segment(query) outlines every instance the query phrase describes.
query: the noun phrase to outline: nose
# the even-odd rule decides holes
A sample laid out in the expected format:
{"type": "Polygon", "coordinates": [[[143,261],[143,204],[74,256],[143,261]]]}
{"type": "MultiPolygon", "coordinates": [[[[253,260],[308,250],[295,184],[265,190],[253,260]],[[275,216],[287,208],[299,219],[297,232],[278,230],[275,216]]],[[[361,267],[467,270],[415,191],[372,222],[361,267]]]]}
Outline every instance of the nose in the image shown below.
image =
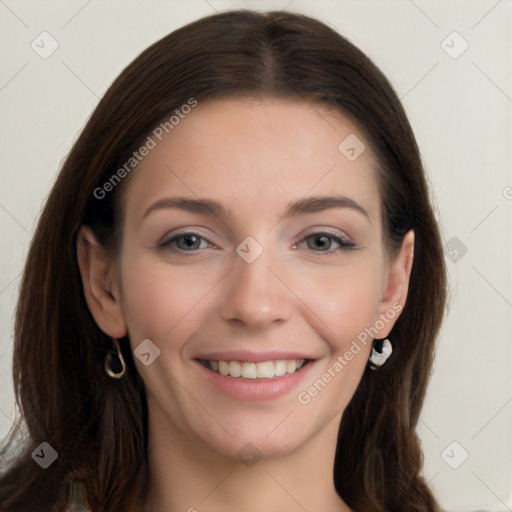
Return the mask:
{"type": "Polygon", "coordinates": [[[268,261],[264,252],[254,262],[248,263],[238,256],[235,261],[233,270],[229,273],[230,277],[227,283],[227,287],[221,307],[221,317],[228,322],[240,324],[256,328],[262,328],[291,319],[292,310],[291,294],[277,277],[275,269],[269,270],[268,261]]]}

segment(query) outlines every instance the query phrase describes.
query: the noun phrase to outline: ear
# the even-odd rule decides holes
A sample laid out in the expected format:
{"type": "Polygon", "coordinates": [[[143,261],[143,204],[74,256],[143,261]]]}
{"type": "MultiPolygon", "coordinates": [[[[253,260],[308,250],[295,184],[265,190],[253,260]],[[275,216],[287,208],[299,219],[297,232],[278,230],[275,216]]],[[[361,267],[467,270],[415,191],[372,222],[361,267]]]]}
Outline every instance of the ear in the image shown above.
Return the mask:
{"type": "Polygon", "coordinates": [[[376,334],[375,338],[380,339],[386,339],[405,305],[407,296],[414,254],[414,231],[410,230],[405,235],[398,253],[394,257],[389,263],[384,282],[381,301],[378,310],[380,319],[386,319],[383,328],[376,334]]]}
{"type": "Polygon", "coordinates": [[[112,262],[107,257],[105,250],[97,241],[91,229],[87,226],[82,226],[77,237],[77,258],[82,280],[85,298],[88,306],[99,328],[108,336],[119,339],[125,337],[127,332],[120,301],[120,288],[116,280],[112,262]]]}

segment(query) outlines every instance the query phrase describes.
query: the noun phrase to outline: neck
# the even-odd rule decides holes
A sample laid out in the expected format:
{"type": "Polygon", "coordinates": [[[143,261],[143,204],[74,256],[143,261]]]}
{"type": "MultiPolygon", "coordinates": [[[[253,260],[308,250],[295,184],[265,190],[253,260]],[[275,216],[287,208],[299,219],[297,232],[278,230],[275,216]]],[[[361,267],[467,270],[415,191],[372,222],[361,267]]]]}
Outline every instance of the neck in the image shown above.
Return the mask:
{"type": "Polygon", "coordinates": [[[327,512],[350,512],[349,508],[335,491],[333,480],[334,457],[340,416],[336,416],[325,428],[299,447],[283,455],[273,456],[259,452],[253,445],[246,446],[244,451],[250,460],[243,456],[245,463],[219,453],[199,439],[189,437],[182,432],[178,432],[165,420],[166,416],[161,409],[149,417],[149,457],[150,485],[146,510],[150,512],[199,512],[204,509],[210,512],[224,512],[231,509],[240,512],[252,512],[264,510],[285,510],[289,511],[320,510],[327,512]]]}

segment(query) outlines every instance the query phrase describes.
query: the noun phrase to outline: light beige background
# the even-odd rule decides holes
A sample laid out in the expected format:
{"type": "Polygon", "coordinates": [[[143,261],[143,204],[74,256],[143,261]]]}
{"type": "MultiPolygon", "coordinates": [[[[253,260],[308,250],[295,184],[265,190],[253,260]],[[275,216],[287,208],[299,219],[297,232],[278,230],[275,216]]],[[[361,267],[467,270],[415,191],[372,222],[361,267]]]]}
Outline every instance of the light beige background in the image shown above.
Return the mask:
{"type": "Polygon", "coordinates": [[[368,54],[389,77],[403,101],[416,134],[431,181],[445,240],[452,251],[447,257],[452,286],[450,311],[441,335],[435,371],[419,429],[425,453],[424,473],[444,506],[451,511],[512,511],[512,223],[512,4],[511,0],[449,1],[404,0],[396,1],[306,1],[302,0],[236,1],[216,0],[166,1],[38,1],[0,0],[0,43],[3,50],[0,72],[1,146],[0,226],[1,230],[0,273],[1,328],[0,347],[0,437],[8,431],[15,414],[10,372],[12,352],[12,320],[22,266],[40,209],[62,162],[85,121],[112,80],[146,46],[181,25],[202,16],[231,8],[283,9],[317,16],[345,35],[368,54]],[[50,51],[53,38],[59,47],[45,59],[39,54],[50,51]]]}

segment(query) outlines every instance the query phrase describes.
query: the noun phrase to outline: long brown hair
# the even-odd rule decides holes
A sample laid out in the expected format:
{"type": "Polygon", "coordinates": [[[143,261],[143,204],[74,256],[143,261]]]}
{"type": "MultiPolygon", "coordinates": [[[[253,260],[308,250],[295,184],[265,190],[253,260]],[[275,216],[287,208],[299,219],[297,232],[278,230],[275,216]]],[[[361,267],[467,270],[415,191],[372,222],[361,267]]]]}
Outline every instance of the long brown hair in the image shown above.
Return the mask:
{"type": "Polygon", "coordinates": [[[63,510],[69,481],[84,481],[87,499],[92,509],[104,512],[124,511],[143,501],[148,476],[147,453],[147,409],[144,387],[124,342],[128,373],[120,382],[107,377],[102,364],[112,342],[96,325],[85,302],[76,256],[76,238],[81,225],[89,225],[115,258],[123,221],[120,195],[129,180],[129,175],[101,198],[95,192],[126,162],[155,126],[193,98],[199,102],[212,98],[249,95],[295,98],[334,107],[357,123],[378,159],[380,189],[386,241],[392,251],[399,246],[407,230],[415,230],[415,252],[407,303],[390,335],[394,349],[393,357],[380,371],[365,371],[357,391],[342,417],[333,476],[338,494],[356,511],[436,511],[440,510],[421,474],[422,454],[415,430],[431,372],[435,342],[444,312],[446,277],[442,246],[416,141],[405,113],[390,83],[376,66],[349,41],[319,21],[300,15],[281,12],[261,13],[238,11],[214,15],[184,26],[150,46],[121,73],[99,103],[66,160],[47,201],[33,238],[23,275],[16,313],[13,373],[18,405],[29,434],[21,452],[4,470],[0,482],[0,508],[6,512],[63,510]],[[32,460],[31,453],[42,442],[47,442],[59,453],[56,461],[45,470],[32,460]]]}

